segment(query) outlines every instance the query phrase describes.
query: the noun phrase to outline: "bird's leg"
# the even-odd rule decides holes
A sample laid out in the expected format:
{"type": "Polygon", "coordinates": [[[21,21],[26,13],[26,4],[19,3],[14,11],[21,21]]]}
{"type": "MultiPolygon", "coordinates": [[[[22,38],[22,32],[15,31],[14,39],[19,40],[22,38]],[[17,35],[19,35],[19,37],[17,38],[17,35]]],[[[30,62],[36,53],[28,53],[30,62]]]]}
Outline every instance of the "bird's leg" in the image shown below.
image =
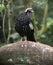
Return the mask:
{"type": "Polygon", "coordinates": [[[27,37],[25,35],[22,40],[23,41],[27,41],[27,37]]]}
{"type": "Polygon", "coordinates": [[[25,36],[21,38],[21,41],[27,41],[27,37],[25,36]]]}

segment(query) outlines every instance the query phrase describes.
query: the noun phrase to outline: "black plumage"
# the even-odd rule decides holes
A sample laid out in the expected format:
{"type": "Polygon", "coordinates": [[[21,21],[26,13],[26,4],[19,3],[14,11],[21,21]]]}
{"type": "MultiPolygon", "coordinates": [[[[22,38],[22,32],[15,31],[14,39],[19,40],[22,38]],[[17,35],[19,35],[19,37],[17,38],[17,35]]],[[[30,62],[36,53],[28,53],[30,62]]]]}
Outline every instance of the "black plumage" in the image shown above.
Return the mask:
{"type": "Polygon", "coordinates": [[[15,29],[20,35],[22,37],[26,36],[27,38],[27,40],[31,41],[35,41],[33,33],[34,33],[34,31],[33,26],[31,29],[30,25],[34,25],[32,23],[32,21],[29,16],[25,13],[20,15],[16,18],[15,29]]]}

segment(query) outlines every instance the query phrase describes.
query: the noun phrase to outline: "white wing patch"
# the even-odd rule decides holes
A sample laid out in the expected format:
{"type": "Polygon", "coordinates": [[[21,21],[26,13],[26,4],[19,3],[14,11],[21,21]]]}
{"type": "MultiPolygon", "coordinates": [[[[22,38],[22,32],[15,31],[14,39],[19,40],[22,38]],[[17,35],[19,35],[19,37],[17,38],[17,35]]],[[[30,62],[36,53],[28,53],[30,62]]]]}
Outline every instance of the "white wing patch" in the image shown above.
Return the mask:
{"type": "Polygon", "coordinates": [[[33,29],[33,24],[31,23],[29,23],[29,26],[32,31],[33,29]]]}

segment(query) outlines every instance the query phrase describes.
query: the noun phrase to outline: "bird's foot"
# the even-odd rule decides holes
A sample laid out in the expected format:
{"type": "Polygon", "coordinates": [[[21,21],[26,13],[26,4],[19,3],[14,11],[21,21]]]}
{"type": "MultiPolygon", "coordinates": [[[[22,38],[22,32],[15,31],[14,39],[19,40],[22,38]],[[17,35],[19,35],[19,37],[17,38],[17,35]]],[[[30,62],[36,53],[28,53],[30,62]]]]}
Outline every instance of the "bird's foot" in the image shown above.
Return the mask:
{"type": "Polygon", "coordinates": [[[21,41],[27,41],[27,39],[28,38],[25,37],[21,38],[21,41]]]}

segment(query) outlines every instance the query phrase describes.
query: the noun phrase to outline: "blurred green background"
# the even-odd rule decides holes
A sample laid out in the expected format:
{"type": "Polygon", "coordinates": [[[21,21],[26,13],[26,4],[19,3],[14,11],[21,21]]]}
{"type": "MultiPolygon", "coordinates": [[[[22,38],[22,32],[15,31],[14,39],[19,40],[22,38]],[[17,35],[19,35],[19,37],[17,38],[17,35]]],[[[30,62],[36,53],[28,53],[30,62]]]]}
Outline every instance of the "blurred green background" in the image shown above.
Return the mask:
{"type": "MultiPolygon", "coordinates": [[[[8,0],[10,1],[6,0],[0,0],[0,46],[3,45],[4,45],[10,42],[11,43],[12,41],[12,43],[20,40],[21,37],[20,37],[18,33],[16,33],[15,28],[15,22],[16,16],[24,12],[25,8],[24,9],[24,5],[23,1],[25,0],[8,0]],[[8,14],[7,15],[7,13],[8,13],[8,14]],[[10,13],[10,14],[9,15],[9,13],[10,13]]],[[[53,0],[48,0],[48,9],[47,16],[46,21],[47,19],[47,25],[46,29],[42,35],[41,35],[39,40],[37,41],[39,42],[53,46],[53,0]]],[[[43,18],[44,11],[46,0],[30,0],[30,3],[32,7],[34,10],[35,18],[37,22],[36,23],[36,24],[38,28],[39,31],[41,28],[41,26],[43,18]]]]}

